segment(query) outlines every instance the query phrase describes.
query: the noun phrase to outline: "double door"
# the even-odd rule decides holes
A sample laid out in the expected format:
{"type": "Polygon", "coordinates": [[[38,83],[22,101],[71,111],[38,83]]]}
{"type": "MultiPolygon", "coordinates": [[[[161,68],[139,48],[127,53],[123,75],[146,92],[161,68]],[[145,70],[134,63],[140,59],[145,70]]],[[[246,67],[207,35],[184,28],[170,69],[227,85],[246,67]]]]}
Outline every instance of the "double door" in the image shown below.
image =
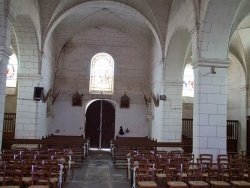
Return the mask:
{"type": "Polygon", "coordinates": [[[114,138],[115,130],[115,110],[112,104],[109,102],[105,100],[97,100],[93,102],[92,102],[87,109],[86,114],[85,136],[85,137],[90,139],[90,147],[95,148],[109,148],[110,146],[110,140],[114,138]]]}

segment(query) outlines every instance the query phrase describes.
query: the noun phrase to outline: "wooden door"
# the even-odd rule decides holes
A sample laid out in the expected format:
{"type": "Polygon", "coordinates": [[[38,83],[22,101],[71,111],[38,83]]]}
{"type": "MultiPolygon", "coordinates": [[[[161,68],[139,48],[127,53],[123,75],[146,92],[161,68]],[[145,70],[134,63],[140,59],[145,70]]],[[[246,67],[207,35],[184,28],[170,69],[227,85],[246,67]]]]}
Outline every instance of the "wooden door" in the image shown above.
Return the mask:
{"type": "Polygon", "coordinates": [[[90,104],[87,110],[86,115],[85,136],[90,138],[90,147],[97,148],[108,148],[110,147],[109,142],[110,144],[110,140],[114,138],[115,126],[115,110],[113,106],[110,102],[103,100],[97,100],[90,104]]]}
{"type": "Polygon", "coordinates": [[[247,147],[246,145],[247,149],[246,147],[247,153],[246,151],[247,156],[250,156],[250,116],[247,116],[247,136],[246,141],[247,147]]]}

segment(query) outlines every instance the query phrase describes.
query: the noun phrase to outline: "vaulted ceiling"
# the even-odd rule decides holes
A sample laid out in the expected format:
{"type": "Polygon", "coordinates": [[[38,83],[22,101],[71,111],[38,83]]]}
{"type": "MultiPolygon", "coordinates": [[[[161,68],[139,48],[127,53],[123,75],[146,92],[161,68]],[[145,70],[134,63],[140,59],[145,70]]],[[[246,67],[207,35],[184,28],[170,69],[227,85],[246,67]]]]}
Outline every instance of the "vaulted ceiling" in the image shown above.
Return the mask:
{"type": "Polygon", "coordinates": [[[148,44],[154,36],[159,44],[163,46],[165,40],[168,17],[172,0],[158,0],[153,2],[149,0],[129,0],[103,1],[72,0],[70,1],[66,0],[56,1],[46,0],[41,2],[40,3],[42,14],[42,21],[43,25],[42,27],[43,37],[48,40],[51,35],[60,36],[56,40],[59,48],[61,47],[74,36],[80,33],[93,28],[99,29],[102,27],[106,27],[113,28],[128,35],[132,38],[136,39],[139,43],[148,44]]]}

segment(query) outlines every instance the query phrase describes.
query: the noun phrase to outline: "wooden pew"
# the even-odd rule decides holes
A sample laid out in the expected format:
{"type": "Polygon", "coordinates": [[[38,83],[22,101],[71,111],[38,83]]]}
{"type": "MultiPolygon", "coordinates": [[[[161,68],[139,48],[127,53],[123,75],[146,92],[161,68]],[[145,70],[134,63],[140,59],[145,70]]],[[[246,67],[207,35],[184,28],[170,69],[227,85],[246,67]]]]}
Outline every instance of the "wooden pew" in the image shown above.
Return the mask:
{"type": "MultiPolygon", "coordinates": [[[[72,148],[77,150],[78,152],[77,154],[80,159],[81,163],[83,162],[87,155],[87,144],[89,141],[88,139],[80,137],[68,136],[50,136],[50,137],[39,139],[3,139],[2,143],[3,142],[6,145],[12,146],[15,145],[19,146],[22,145],[22,146],[29,145],[37,145],[37,148],[72,148]]],[[[5,149],[11,149],[9,148],[2,148],[5,149]]]]}
{"type": "Polygon", "coordinates": [[[193,145],[192,144],[188,142],[157,142],[156,140],[152,140],[147,138],[126,138],[128,139],[121,138],[123,139],[118,139],[111,142],[112,153],[112,157],[113,163],[117,166],[122,166],[126,167],[127,159],[127,154],[130,153],[134,156],[135,152],[140,153],[157,154],[159,151],[159,149],[163,150],[165,149],[166,150],[170,148],[178,148],[183,150],[188,153],[190,152],[189,150],[185,150],[185,148],[189,148],[193,145]],[[119,161],[117,165],[116,162],[119,161]]]}
{"type": "Polygon", "coordinates": [[[112,141],[111,144],[111,155],[113,163],[114,164],[116,164],[117,161],[119,161],[118,167],[119,166],[126,164],[127,160],[127,154],[130,153],[134,153],[134,151],[140,152],[139,151],[149,152],[153,149],[150,145],[149,143],[156,142],[155,140],[152,140],[147,137],[120,137],[117,139],[112,141]]]}
{"type": "Polygon", "coordinates": [[[45,138],[42,138],[49,144],[44,144],[44,147],[51,148],[59,148],[57,147],[69,148],[74,149],[74,150],[76,153],[76,158],[78,163],[82,163],[85,158],[87,157],[89,146],[89,139],[84,138],[83,135],[79,136],[61,135],[53,135],[53,134],[45,138]],[[66,142],[62,145],[61,146],[61,141],[66,142]],[[59,144],[58,142],[59,140],[59,144]]]}

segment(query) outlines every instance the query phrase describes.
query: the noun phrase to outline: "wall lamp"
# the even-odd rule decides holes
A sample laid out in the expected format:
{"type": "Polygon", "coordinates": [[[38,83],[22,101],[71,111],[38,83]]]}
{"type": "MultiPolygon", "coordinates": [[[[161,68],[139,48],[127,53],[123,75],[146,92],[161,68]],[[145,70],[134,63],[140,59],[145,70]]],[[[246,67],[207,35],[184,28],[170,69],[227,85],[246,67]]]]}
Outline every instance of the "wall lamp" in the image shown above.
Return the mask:
{"type": "Polygon", "coordinates": [[[172,107],[172,103],[170,99],[171,98],[169,98],[165,95],[160,95],[160,100],[166,101],[167,100],[168,100],[170,108],[171,109],[173,110],[180,109],[182,108],[174,108],[172,107]]]}
{"type": "Polygon", "coordinates": [[[167,99],[166,95],[160,95],[160,100],[166,101],[167,99]]]}

